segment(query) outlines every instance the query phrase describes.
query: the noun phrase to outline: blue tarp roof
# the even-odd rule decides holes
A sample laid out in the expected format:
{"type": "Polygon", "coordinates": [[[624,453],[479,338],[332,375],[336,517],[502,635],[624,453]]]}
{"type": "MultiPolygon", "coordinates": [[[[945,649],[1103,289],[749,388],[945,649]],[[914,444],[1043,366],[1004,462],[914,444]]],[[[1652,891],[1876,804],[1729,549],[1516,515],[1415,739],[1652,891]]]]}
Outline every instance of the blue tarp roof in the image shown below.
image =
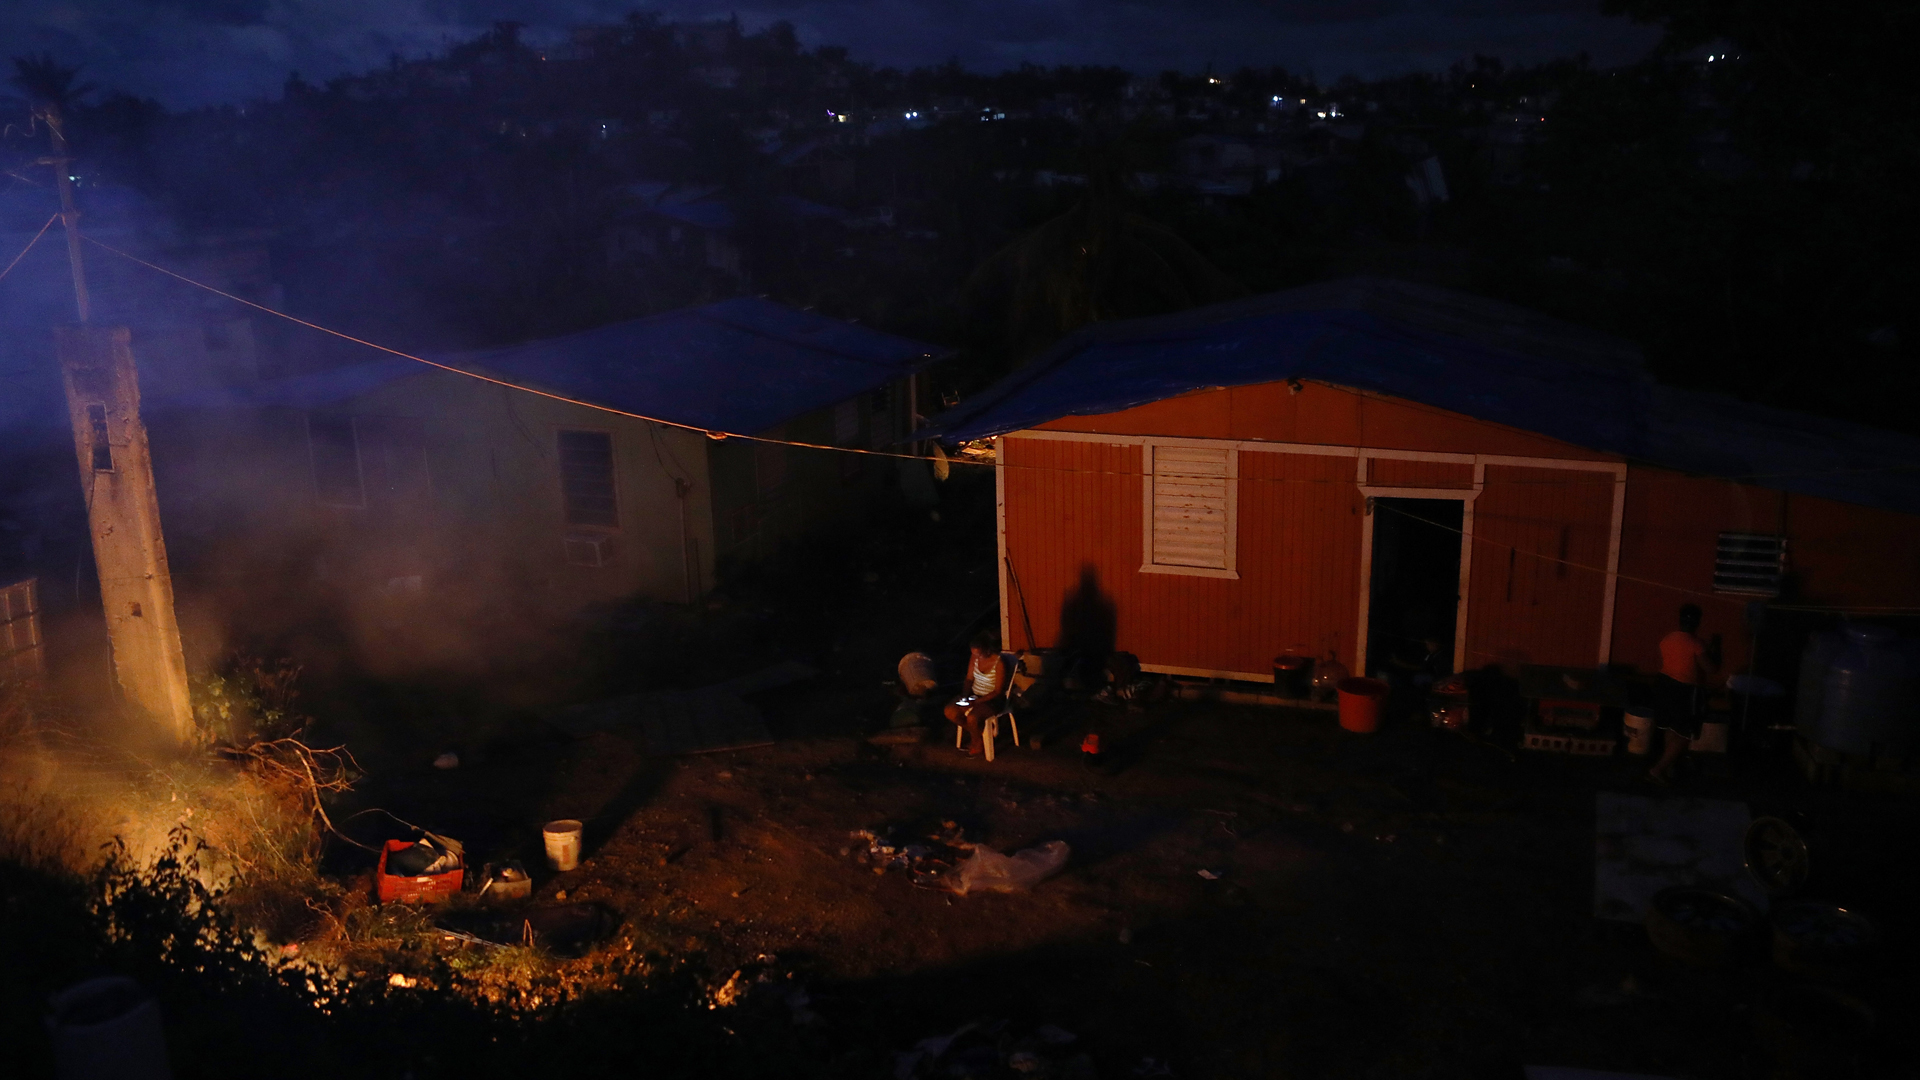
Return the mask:
{"type": "MultiPolygon", "coordinates": [[[[476,352],[431,356],[435,360],[587,402],[712,430],[755,433],[894,381],[946,353],[937,347],[758,298],[741,298],[616,324],[566,336],[476,352]]],[[[338,404],[398,380],[434,370],[400,358],[384,358],[369,363],[247,387],[179,396],[155,403],[156,407],[271,406],[315,408],[338,404]]]]}
{"type": "Polygon", "coordinates": [[[1920,439],[1657,384],[1642,370],[1637,352],[1626,343],[1504,304],[1445,290],[1380,279],[1356,278],[1251,298],[1160,318],[1098,324],[1069,337],[1043,357],[936,420],[931,435],[956,442],[1029,428],[1067,416],[1109,413],[1199,390],[1296,378],[1389,395],[1687,473],[1749,479],[1757,485],[1920,514],[1920,439]]]}

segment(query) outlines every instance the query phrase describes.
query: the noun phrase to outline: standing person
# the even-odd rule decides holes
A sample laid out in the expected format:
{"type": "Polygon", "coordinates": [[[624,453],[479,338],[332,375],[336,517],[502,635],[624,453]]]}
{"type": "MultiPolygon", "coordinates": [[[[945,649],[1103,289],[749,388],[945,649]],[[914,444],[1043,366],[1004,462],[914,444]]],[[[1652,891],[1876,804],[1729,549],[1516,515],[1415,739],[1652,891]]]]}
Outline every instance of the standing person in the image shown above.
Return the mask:
{"type": "Polygon", "coordinates": [[[1691,742],[1701,734],[1706,679],[1719,668],[1718,640],[1711,647],[1698,636],[1703,610],[1690,602],[1679,609],[1678,627],[1660,641],[1661,671],[1656,688],[1655,712],[1657,725],[1665,730],[1665,742],[1659,759],[1649,771],[1649,777],[1657,783],[1668,784],[1674,780],[1674,769],[1691,742]]]}
{"type": "Polygon", "coordinates": [[[977,756],[984,752],[981,740],[981,725],[986,718],[994,714],[999,699],[1005,694],[1008,682],[1007,666],[1001,654],[998,635],[989,629],[977,635],[972,641],[963,694],[944,708],[946,719],[964,728],[968,734],[967,754],[977,756]]]}

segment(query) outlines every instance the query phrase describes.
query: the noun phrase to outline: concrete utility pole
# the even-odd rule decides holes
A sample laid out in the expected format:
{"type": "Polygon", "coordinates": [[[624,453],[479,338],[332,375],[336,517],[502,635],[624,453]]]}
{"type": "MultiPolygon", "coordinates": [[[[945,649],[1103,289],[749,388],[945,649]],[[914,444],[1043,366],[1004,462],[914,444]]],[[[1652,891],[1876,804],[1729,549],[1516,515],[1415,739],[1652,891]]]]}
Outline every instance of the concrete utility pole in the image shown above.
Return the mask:
{"type": "Polygon", "coordinates": [[[182,641],[177,621],[146,431],[140,418],[137,374],[127,328],[59,327],[56,334],[116,675],[127,697],[183,744],[192,740],[194,730],[182,641]]]}
{"type": "Polygon", "coordinates": [[[79,325],[56,328],[56,338],[117,680],[128,699],[182,744],[192,741],[194,730],[182,641],[176,616],[146,429],[140,418],[138,378],[127,327],[90,327],[91,307],[71,182],[71,164],[59,102],[50,97],[34,107],[49,128],[79,325]]]}
{"type": "Polygon", "coordinates": [[[85,325],[90,322],[90,295],[86,281],[81,238],[78,227],[78,215],[72,195],[71,158],[64,132],[63,116],[57,103],[48,102],[40,107],[39,114],[48,126],[53,152],[50,162],[54,167],[73,284],[79,324],[85,325]]]}

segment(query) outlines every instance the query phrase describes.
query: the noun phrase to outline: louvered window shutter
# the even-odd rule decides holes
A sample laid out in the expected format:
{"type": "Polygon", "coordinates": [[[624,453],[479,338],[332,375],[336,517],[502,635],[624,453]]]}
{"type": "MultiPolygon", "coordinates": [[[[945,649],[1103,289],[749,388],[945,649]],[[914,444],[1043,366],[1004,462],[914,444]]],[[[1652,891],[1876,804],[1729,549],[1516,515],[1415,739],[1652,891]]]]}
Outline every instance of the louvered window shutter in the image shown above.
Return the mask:
{"type": "Polygon", "coordinates": [[[1224,448],[1152,445],[1153,462],[1151,539],[1153,565],[1200,568],[1233,571],[1232,519],[1234,506],[1232,449],[1224,448]]]}

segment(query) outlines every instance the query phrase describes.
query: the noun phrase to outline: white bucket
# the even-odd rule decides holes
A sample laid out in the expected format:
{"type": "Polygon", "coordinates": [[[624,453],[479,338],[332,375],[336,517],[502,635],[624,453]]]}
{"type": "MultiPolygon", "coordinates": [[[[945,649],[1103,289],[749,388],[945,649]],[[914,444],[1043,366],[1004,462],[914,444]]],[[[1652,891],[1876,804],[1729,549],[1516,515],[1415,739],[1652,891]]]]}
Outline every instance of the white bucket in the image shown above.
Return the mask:
{"type": "Polygon", "coordinates": [[[1634,755],[1647,755],[1651,748],[1654,719],[1648,714],[1628,711],[1623,718],[1627,741],[1627,752],[1634,755]]]}
{"type": "Polygon", "coordinates": [[[551,868],[558,871],[570,871],[577,867],[580,858],[583,826],[581,820],[564,819],[549,822],[542,828],[547,860],[551,868]]]}
{"type": "Polygon", "coordinates": [[[1700,736],[1689,743],[1690,752],[1701,753],[1726,753],[1728,749],[1729,724],[1722,722],[1709,722],[1702,723],[1700,736]]]}
{"type": "Polygon", "coordinates": [[[160,1014],[156,1003],[131,979],[116,975],[85,980],[54,996],[48,1022],[59,1080],[171,1080],[160,1014]]]}

